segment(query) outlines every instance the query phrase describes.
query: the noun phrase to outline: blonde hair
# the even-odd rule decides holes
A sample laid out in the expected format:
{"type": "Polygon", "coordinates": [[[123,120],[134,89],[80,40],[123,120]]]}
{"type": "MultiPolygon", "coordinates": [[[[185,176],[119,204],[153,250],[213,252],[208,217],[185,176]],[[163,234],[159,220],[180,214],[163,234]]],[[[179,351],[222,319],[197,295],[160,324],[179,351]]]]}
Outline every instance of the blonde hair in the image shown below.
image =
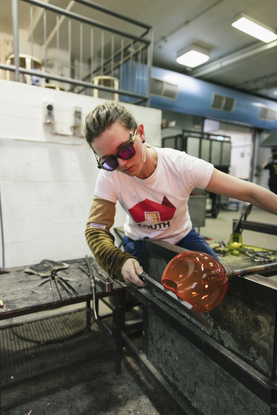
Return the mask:
{"type": "Polygon", "coordinates": [[[131,129],[137,129],[137,122],[130,111],[121,104],[116,102],[112,102],[110,103],[106,103],[98,106],[86,116],[85,123],[85,134],[86,140],[90,146],[94,139],[94,138],[98,137],[108,128],[114,123],[116,122],[120,123],[124,127],[131,129]]]}

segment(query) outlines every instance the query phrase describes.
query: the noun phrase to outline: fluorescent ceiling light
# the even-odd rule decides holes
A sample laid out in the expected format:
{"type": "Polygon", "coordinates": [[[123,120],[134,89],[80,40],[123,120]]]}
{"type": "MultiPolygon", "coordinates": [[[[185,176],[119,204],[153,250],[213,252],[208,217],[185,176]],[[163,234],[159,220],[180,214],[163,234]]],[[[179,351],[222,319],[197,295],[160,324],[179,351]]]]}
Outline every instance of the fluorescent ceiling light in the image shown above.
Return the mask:
{"type": "Polygon", "coordinates": [[[232,26],[258,39],[266,43],[268,43],[272,41],[277,39],[277,36],[274,30],[245,15],[241,15],[239,19],[232,23],[232,26]]]}
{"type": "Polygon", "coordinates": [[[207,49],[201,46],[194,44],[191,45],[180,50],[177,54],[177,60],[176,58],[177,63],[193,68],[207,61],[209,58],[210,51],[207,49]]]}

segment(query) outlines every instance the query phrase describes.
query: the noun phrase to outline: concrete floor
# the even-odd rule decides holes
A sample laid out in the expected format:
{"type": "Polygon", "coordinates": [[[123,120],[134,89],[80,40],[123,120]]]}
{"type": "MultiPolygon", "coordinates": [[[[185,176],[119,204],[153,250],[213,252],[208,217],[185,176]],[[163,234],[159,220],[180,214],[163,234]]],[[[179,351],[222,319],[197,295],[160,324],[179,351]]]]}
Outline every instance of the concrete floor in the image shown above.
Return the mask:
{"type": "MultiPolygon", "coordinates": [[[[76,415],[146,415],[173,414],[172,409],[164,397],[146,377],[134,360],[128,354],[123,348],[121,375],[115,375],[115,362],[113,353],[106,354],[90,358],[84,362],[71,364],[65,367],[55,369],[51,366],[51,371],[13,384],[6,385],[1,391],[1,415],[76,415]]],[[[6,321],[1,322],[0,327],[4,328],[9,324],[30,323],[38,317],[41,321],[49,316],[57,318],[59,310],[52,312],[42,312],[37,315],[24,316],[6,321]]],[[[37,360],[36,348],[43,348],[44,345],[31,346],[30,352],[21,353],[20,360],[24,366],[24,361],[28,361],[33,352],[33,359],[37,360]]],[[[141,333],[131,335],[138,348],[141,344],[141,333]]],[[[32,338],[41,337],[36,330],[41,331],[41,324],[32,331],[32,338]]],[[[99,309],[101,315],[109,310],[100,300],[99,309]]],[[[80,310],[80,305],[66,307],[68,312],[80,310]]],[[[16,336],[12,335],[11,343],[18,342],[16,336]]],[[[111,329],[111,318],[107,317],[106,322],[111,329]]],[[[45,357],[46,361],[49,361],[49,352],[44,353],[45,357]]],[[[137,313],[140,313],[140,307],[136,307],[137,313]]],[[[128,313],[129,319],[134,317],[128,313]]],[[[25,368],[33,366],[33,362],[29,365],[25,368]]],[[[59,352],[54,354],[59,357],[59,352]]],[[[48,331],[50,326],[48,322],[48,331]]],[[[11,344],[11,348],[15,347],[11,344]]]]}
{"type": "MultiPolygon", "coordinates": [[[[113,357],[100,358],[90,363],[83,363],[42,375],[34,379],[25,380],[16,386],[10,386],[2,391],[2,415],[63,415],[67,414],[74,415],[144,415],[173,415],[174,412],[164,397],[145,376],[133,359],[124,350],[122,366],[122,375],[115,376],[113,357]]],[[[214,242],[224,241],[227,245],[232,229],[232,220],[240,218],[240,212],[221,210],[217,218],[206,218],[206,226],[200,229],[200,233],[214,242]]],[[[258,234],[248,231],[243,231],[243,243],[277,250],[277,236],[258,234]]],[[[253,208],[248,220],[277,225],[277,216],[253,208]]]]}
{"type": "Polygon", "coordinates": [[[74,367],[64,368],[54,372],[40,376],[35,379],[26,380],[19,385],[2,391],[2,415],[91,415],[156,415],[160,414],[169,415],[174,413],[163,397],[145,377],[138,367],[130,357],[125,355],[123,362],[121,375],[116,376],[114,372],[114,362],[113,357],[99,359],[90,363],[82,363],[74,367]]]}
{"type": "MultiPolygon", "coordinates": [[[[212,238],[214,243],[223,241],[227,244],[232,232],[233,219],[239,219],[241,214],[241,208],[244,204],[240,204],[239,211],[232,211],[220,210],[220,211],[216,219],[206,216],[205,227],[200,228],[200,234],[205,237],[212,238]]],[[[265,248],[275,250],[277,250],[277,235],[270,235],[243,230],[242,235],[242,240],[244,244],[257,246],[261,248],[265,248]]],[[[277,225],[277,216],[273,214],[263,211],[253,206],[251,212],[246,220],[268,224],[277,225]]]]}

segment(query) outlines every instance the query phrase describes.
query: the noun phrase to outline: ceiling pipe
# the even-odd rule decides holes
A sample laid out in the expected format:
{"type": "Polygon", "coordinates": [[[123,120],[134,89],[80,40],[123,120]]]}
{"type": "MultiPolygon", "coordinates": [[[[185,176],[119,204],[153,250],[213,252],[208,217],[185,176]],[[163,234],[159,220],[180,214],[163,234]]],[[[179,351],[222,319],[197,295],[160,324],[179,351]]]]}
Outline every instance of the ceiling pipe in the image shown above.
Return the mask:
{"type": "Polygon", "coordinates": [[[208,75],[213,72],[222,70],[226,67],[235,63],[236,63],[242,59],[246,59],[256,54],[264,52],[273,48],[277,46],[277,40],[267,44],[263,44],[256,46],[251,46],[243,49],[238,52],[229,55],[220,59],[214,61],[208,64],[206,64],[190,72],[190,75],[194,77],[202,77],[208,75]]]}
{"type": "Polygon", "coordinates": [[[218,120],[225,122],[229,122],[257,128],[264,130],[276,130],[277,126],[277,102],[247,93],[238,91],[234,89],[221,86],[208,81],[156,67],[152,67],[151,77],[160,82],[165,82],[177,91],[175,98],[172,96],[167,97],[154,92],[151,95],[151,106],[156,108],[218,120]],[[228,108],[213,106],[213,102],[216,97],[219,99],[223,98],[222,104],[226,102],[224,98],[233,101],[233,107],[228,108]]]}

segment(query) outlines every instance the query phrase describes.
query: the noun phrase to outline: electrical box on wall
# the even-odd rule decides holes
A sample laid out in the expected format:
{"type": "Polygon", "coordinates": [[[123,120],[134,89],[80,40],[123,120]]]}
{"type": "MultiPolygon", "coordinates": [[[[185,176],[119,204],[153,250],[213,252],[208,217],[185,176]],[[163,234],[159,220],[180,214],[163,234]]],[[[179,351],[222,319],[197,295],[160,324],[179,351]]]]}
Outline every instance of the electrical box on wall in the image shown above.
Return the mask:
{"type": "Polygon", "coordinates": [[[84,138],[84,135],[82,133],[83,128],[82,119],[82,107],[78,106],[69,108],[64,108],[64,105],[60,105],[60,108],[56,106],[56,103],[48,102],[43,102],[43,123],[45,126],[47,135],[49,133],[52,135],[64,136],[75,138],[84,138]]]}
{"type": "Polygon", "coordinates": [[[73,114],[72,127],[79,128],[82,126],[82,108],[80,107],[74,107],[73,110],[73,114]]]}
{"type": "Polygon", "coordinates": [[[46,124],[54,124],[55,120],[54,115],[54,104],[49,102],[45,102],[43,106],[43,122],[46,124]]]}

